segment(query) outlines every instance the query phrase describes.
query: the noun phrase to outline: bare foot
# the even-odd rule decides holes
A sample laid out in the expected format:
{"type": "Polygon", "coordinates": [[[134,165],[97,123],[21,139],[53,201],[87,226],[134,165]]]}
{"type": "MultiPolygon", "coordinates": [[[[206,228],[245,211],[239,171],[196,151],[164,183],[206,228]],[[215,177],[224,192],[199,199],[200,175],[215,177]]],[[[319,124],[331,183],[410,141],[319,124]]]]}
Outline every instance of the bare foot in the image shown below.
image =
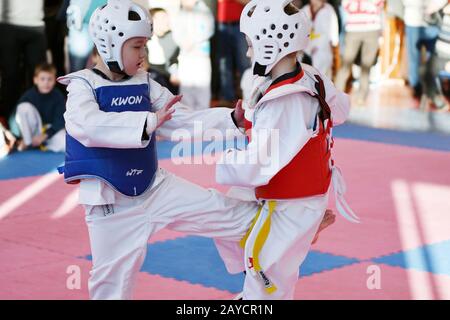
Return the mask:
{"type": "Polygon", "coordinates": [[[312,244],[315,244],[318,240],[320,232],[334,223],[336,217],[332,210],[326,210],[325,214],[317,232],[316,233],[314,238],[312,242],[312,244]]]}

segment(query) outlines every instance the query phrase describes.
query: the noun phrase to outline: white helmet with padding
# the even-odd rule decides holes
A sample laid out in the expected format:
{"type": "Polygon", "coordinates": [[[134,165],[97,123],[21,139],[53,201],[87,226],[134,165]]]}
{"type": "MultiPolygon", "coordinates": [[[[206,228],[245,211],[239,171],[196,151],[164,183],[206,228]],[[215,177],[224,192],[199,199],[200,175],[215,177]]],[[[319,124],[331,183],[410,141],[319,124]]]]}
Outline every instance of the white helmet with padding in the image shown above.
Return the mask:
{"type": "Polygon", "coordinates": [[[263,76],[267,75],[278,62],[284,57],[291,53],[303,50],[307,47],[309,40],[312,25],[306,14],[299,10],[289,10],[288,6],[292,3],[292,0],[251,0],[245,7],[241,15],[240,24],[241,32],[245,34],[251,41],[253,48],[253,73],[263,76]]]}
{"type": "Polygon", "coordinates": [[[153,31],[153,27],[151,18],[147,10],[130,0],[109,0],[105,6],[100,7],[95,10],[90,19],[89,32],[92,39],[95,44],[99,54],[110,70],[118,73],[123,72],[124,65],[122,59],[122,45],[129,39],[136,37],[142,37],[151,38],[153,31]]]}

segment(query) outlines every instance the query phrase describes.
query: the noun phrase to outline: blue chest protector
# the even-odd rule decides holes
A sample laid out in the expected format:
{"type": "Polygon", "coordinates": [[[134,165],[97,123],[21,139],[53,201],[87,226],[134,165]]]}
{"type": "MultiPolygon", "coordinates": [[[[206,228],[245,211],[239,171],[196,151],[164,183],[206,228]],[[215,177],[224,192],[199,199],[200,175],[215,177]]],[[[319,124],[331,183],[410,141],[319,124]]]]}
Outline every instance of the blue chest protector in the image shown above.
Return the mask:
{"type": "MultiPolygon", "coordinates": [[[[127,196],[138,196],[145,192],[152,184],[158,166],[155,137],[153,132],[150,142],[146,148],[128,149],[122,149],[86,147],[68,134],[66,136],[66,155],[64,167],[59,170],[64,173],[65,183],[77,183],[81,179],[96,178],[105,182],[117,191],[127,196]]],[[[119,112],[130,111],[135,112],[151,110],[151,103],[149,95],[149,83],[133,85],[118,85],[104,86],[94,89],[97,102],[101,110],[105,112],[119,112]]]]}

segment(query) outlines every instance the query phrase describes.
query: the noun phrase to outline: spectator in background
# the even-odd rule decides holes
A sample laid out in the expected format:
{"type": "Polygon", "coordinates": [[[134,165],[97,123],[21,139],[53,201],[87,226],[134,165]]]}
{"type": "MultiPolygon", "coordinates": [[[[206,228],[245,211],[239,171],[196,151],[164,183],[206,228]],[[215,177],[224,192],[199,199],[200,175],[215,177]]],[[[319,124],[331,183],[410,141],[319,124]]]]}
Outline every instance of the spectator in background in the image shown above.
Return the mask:
{"type": "Polygon", "coordinates": [[[369,91],[370,68],[375,64],[379,48],[379,38],[381,34],[382,24],[381,22],[382,12],[384,8],[384,0],[343,0],[342,4],[345,14],[345,46],[343,56],[342,66],[337,75],[336,82],[337,89],[344,91],[346,87],[347,81],[351,73],[352,66],[360,52],[360,59],[361,73],[359,81],[360,84],[359,91],[356,95],[356,103],[359,105],[365,104],[369,91]]]}
{"type": "Polygon", "coordinates": [[[325,0],[310,0],[310,3],[303,7],[302,10],[310,19],[312,23],[312,28],[310,37],[311,39],[309,44],[305,51],[312,59],[312,65],[324,75],[330,78],[333,64],[333,58],[334,48],[338,46],[339,42],[339,32],[338,19],[334,8],[325,0]]]}
{"type": "Polygon", "coordinates": [[[210,44],[209,39],[214,35],[214,18],[210,10],[202,0],[181,0],[181,8],[174,20],[173,27],[173,36],[180,49],[180,53],[178,59],[178,77],[180,84],[180,94],[182,94],[184,103],[197,109],[206,109],[210,107],[211,95],[211,73],[210,44]]]}
{"type": "Polygon", "coordinates": [[[241,78],[245,70],[250,67],[250,62],[246,56],[247,48],[247,44],[243,35],[240,31],[239,25],[240,17],[243,8],[250,0],[218,0],[217,14],[218,26],[217,32],[219,69],[220,75],[220,90],[219,97],[224,100],[224,104],[231,105],[236,98],[236,91],[234,78],[237,69],[241,78]]]}
{"type": "Polygon", "coordinates": [[[94,47],[93,43],[89,36],[88,31],[89,20],[95,9],[107,3],[107,0],[64,0],[71,2],[67,9],[67,26],[69,31],[68,36],[68,45],[70,69],[69,72],[74,72],[86,68],[87,63],[94,47]]]}
{"type": "Polygon", "coordinates": [[[45,149],[56,152],[61,152],[65,150],[65,125],[63,115],[65,111],[65,99],[62,93],[55,87],[56,77],[56,68],[52,65],[45,63],[36,66],[33,80],[35,85],[23,94],[19,101],[16,109],[13,115],[10,119],[10,127],[13,133],[22,140],[18,145],[18,150],[22,151],[32,147],[43,147],[40,149],[45,149]]]}
{"type": "Polygon", "coordinates": [[[57,70],[57,76],[61,76],[66,74],[65,65],[65,53],[64,55],[65,38],[67,34],[67,29],[64,17],[59,14],[63,4],[63,0],[45,0],[44,13],[45,11],[45,19],[44,17],[47,42],[47,49],[50,50],[52,58],[52,62],[55,66],[57,70]]]}
{"type": "Polygon", "coordinates": [[[402,0],[404,7],[404,20],[406,27],[406,39],[408,58],[408,77],[410,86],[413,90],[414,97],[418,99],[422,96],[423,88],[420,77],[420,67],[422,63],[422,48],[425,47],[427,54],[427,60],[431,58],[431,56],[434,52],[436,42],[439,32],[439,27],[425,22],[426,10],[431,0],[402,0]]]}
{"type": "Polygon", "coordinates": [[[162,8],[152,8],[150,12],[153,22],[154,33],[152,38],[147,42],[148,54],[149,70],[151,78],[171,91],[174,95],[178,94],[179,88],[178,90],[179,81],[177,76],[178,68],[178,61],[179,49],[173,38],[170,23],[170,18],[167,12],[162,8]]]}
{"type": "Polygon", "coordinates": [[[435,0],[430,3],[427,10],[427,14],[435,17],[438,21],[440,32],[436,43],[435,50],[429,62],[429,71],[427,74],[424,82],[427,96],[431,99],[432,104],[438,109],[442,110],[449,107],[445,97],[444,87],[448,87],[448,80],[450,73],[450,5],[447,0],[435,0]]]}
{"type": "Polygon", "coordinates": [[[0,36],[1,34],[0,49],[1,91],[0,100],[2,100],[2,108],[0,108],[0,117],[8,118],[12,111],[21,93],[26,88],[31,86],[34,68],[38,64],[46,61],[46,43],[44,19],[44,4],[43,0],[35,0],[31,1],[23,0],[0,1],[0,36]]]}

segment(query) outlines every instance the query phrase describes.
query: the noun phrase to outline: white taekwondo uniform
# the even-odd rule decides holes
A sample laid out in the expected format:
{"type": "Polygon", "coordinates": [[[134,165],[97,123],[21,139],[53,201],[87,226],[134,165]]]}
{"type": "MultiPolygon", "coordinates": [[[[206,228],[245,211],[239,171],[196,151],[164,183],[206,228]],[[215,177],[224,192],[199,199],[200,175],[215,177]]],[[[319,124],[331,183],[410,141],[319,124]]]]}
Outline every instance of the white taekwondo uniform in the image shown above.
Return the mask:
{"type": "MultiPolygon", "coordinates": [[[[151,182],[139,196],[127,196],[118,191],[116,187],[105,179],[81,174],[79,201],[85,209],[92,253],[93,265],[89,282],[89,290],[91,299],[130,299],[137,274],[145,258],[148,240],[151,235],[164,228],[186,233],[232,241],[239,241],[245,234],[249,227],[257,209],[256,202],[245,202],[229,198],[214,190],[208,190],[175,176],[157,166],[151,182]]],[[[68,85],[67,109],[65,115],[67,134],[84,150],[117,150],[147,148],[151,142],[142,140],[144,125],[147,121],[147,131],[151,137],[156,125],[156,115],[152,112],[165,106],[173,96],[170,92],[149,78],[146,72],[141,71],[135,76],[125,80],[113,82],[90,70],[83,70],[58,79],[63,83],[68,85]],[[106,112],[101,110],[97,99],[101,101],[103,92],[113,95],[117,92],[128,92],[122,86],[139,86],[147,84],[150,89],[148,111],[132,112],[106,112]]],[[[193,121],[202,121],[204,130],[211,128],[223,130],[235,128],[230,109],[218,108],[193,112],[189,107],[178,103],[172,119],[166,122],[158,129],[161,136],[170,139],[172,131],[180,128],[188,130],[193,134],[193,121]]],[[[137,98],[113,97],[113,101],[136,102],[137,98]]]]}

